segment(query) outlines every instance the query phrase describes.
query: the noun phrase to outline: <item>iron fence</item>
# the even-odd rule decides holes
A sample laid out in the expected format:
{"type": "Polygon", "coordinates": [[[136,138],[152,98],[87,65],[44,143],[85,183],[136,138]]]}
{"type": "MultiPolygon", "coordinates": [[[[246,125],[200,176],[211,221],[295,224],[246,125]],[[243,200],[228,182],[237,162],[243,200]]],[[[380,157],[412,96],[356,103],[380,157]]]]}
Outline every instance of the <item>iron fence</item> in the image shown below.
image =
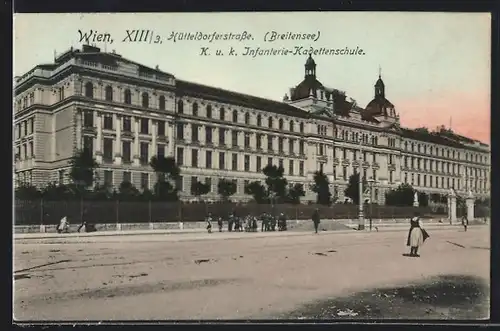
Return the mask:
{"type": "MultiPolygon", "coordinates": [[[[193,203],[146,201],[133,202],[127,201],[90,201],[86,200],[74,201],[53,201],[37,200],[33,201],[15,201],[15,225],[58,224],[61,218],[65,216],[73,223],[84,221],[97,224],[110,223],[138,223],[161,222],[185,222],[202,221],[210,211],[214,216],[226,216],[232,212],[239,216],[251,215],[258,216],[265,212],[276,214],[283,213],[290,219],[310,219],[313,212],[318,207],[321,219],[356,219],[358,215],[358,206],[350,204],[336,204],[331,206],[311,205],[275,204],[277,205],[261,204],[213,203],[193,203]]],[[[405,218],[410,217],[417,211],[424,216],[446,215],[446,210],[427,207],[397,207],[374,205],[365,205],[364,210],[365,217],[377,219],[405,218]]]]}

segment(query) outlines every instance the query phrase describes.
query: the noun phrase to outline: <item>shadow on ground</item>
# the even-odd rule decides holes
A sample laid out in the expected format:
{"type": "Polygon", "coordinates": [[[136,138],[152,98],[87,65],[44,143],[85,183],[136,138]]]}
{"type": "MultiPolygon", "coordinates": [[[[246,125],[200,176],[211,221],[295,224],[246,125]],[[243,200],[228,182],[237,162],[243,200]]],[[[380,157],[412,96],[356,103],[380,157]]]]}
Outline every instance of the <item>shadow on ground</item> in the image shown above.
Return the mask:
{"type": "Polygon", "coordinates": [[[377,289],[358,293],[348,297],[332,299],[308,304],[296,310],[278,317],[288,319],[441,319],[489,319],[489,287],[484,280],[475,277],[451,275],[434,277],[425,282],[402,287],[377,289]]]}

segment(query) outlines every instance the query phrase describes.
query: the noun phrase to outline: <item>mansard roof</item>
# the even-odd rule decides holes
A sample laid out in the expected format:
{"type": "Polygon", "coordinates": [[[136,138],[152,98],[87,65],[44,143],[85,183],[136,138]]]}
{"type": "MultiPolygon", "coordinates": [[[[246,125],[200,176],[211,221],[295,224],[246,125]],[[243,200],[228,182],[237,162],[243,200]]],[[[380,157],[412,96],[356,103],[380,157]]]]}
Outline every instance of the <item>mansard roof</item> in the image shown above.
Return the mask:
{"type": "Polygon", "coordinates": [[[421,141],[443,145],[456,148],[461,148],[468,147],[457,141],[443,135],[439,132],[431,132],[419,129],[400,128],[401,135],[405,138],[412,139],[421,141]]]}
{"type": "Polygon", "coordinates": [[[176,80],[176,89],[180,95],[187,95],[215,101],[225,103],[271,112],[275,112],[293,116],[304,117],[308,116],[307,112],[291,105],[281,102],[248,95],[218,88],[181,80],[176,80]]]}

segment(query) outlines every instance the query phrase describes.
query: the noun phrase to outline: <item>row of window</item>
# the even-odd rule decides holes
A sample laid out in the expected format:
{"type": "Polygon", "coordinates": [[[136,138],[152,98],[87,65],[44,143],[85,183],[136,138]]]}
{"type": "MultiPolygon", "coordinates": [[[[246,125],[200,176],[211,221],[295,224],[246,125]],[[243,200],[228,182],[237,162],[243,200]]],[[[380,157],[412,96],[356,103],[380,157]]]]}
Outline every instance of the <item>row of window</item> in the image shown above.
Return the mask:
{"type": "Polygon", "coordinates": [[[445,188],[443,189],[455,188],[459,190],[463,189],[463,185],[467,188],[476,191],[485,191],[487,184],[486,180],[469,180],[462,184],[462,180],[446,177],[448,178],[442,177],[429,175],[411,174],[410,180],[406,171],[404,174],[404,183],[411,184],[412,186],[416,185],[418,187],[445,188]]]}
{"type": "Polygon", "coordinates": [[[447,150],[443,147],[438,147],[428,146],[423,144],[411,142],[404,142],[404,150],[408,151],[421,153],[444,157],[448,158],[457,159],[462,159],[464,156],[466,161],[474,162],[487,163],[487,157],[483,155],[475,154],[467,152],[463,154],[457,151],[453,150],[447,150]]]}
{"type": "Polygon", "coordinates": [[[32,134],[34,133],[34,117],[31,117],[31,118],[24,120],[21,122],[16,124],[15,127],[15,139],[19,139],[32,134]]]}
{"type": "Polygon", "coordinates": [[[24,160],[35,157],[34,156],[34,146],[32,141],[28,142],[16,147],[15,155],[15,159],[18,160],[24,160]]]}
{"type": "Polygon", "coordinates": [[[16,110],[19,111],[28,107],[34,104],[34,92],[32,92],[22,98],[17,100],[16,105],[16,110]]]}
{"type": "MultiPolygon", "coordinates": [[[[440,171],[448,174],[457,175],[461,174],[462,166],[459,164],[454,164],[449,162],[433,160],[421,159],[420,158],[404,156],[403,159],[403,163],[405,168],[410,168],[419,170],[440,171]]],[[[465,167],[467,175],[474,175],[476,178],[478,175],[486,177],[487,170],[475,168],[465,167]]]]}

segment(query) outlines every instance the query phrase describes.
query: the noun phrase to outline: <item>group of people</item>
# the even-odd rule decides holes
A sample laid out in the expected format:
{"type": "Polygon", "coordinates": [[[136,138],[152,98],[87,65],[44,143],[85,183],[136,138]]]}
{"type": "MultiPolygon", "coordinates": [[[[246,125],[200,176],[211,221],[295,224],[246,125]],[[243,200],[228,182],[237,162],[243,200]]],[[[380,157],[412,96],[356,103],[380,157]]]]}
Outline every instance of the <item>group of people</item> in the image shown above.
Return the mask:
{"type": "MultiPolygon", "coordinates": [[[[57,232],[60,233],[69,233],[70,231],[70,224],[67,218],[67,216],[64,216],[60,221],[59,225],[57,227],[57,232]]],[[[77,230],[77,232],[93,232],[97,231],[95,225],[93,224],[87,223],[86,221],[82,221],[77,230]]]]}
{"type": "Polygon", "coordinates": [[[287,231],[287,223],[286,216],[281,212],[278,216],[274,216],[269,213],[264,213],[259,217],[248,215],[244,217],[239,217],[233,212],[228,215],[226,221],[223,216],[214,216],[209,212],[205,219],[207,232],[212,233],[212,224],[217,221],[219,232],[223,231],[224,222],[227,221],[227,229],[229,233],[233,231],[238,232],[244,231],[247,232],[258,232],[258,221],[261,221],[261,232],[272,231],[287,231]]]}

